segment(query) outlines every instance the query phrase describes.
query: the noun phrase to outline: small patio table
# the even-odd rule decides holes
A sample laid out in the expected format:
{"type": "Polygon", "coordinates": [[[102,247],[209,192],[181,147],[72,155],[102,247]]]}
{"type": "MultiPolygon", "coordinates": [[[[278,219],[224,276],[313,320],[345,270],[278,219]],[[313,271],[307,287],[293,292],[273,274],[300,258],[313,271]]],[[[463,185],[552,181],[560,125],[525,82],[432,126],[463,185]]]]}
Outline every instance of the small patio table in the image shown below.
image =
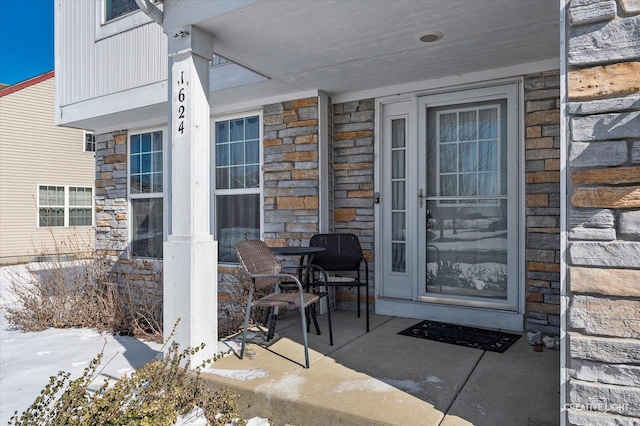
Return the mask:
{"type": "MultiPolygon", "coordinates": [[[[323,247],[295,246],[275,246],[269,248],[273,253],[280,256],[300,256],[300,265],[307,265],[312,263],[315,254],[327,250],[323,247]]],[[[270,319],[268,318],[269,310],[267,310],[264,323],[265,322],[269,321],[269,326],[267,337],[267,341],[273,338],[278,313],[278,309],[276,307],[270,319]]],[[[314,316],[314,322],[317,329],[318,327],[317,323],[314,316]]],[[[301,275],[301,269],[298,274],[301,275]]]]}
{"type": "Polygon", "coordinates": [[[276,255],[289,256],[300,256],[300,265],[312,263],[313,256],[317,253],[322,252],[327,250],[323,247],[294,246],[277,246],[275,247],[270,247],[271,251],[276,255]]]}

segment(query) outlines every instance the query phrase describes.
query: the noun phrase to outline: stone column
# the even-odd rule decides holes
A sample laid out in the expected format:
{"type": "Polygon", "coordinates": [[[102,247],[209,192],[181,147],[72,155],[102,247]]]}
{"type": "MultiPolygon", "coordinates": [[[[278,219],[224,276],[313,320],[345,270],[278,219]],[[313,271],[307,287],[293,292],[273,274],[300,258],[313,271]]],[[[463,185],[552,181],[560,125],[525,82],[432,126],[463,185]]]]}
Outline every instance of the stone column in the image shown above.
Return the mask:
{"type": "Polygon", "coordinates": [[[210,119],[209,90],[209,63],[213,54],[212,36],[193,26],[168,32],[169,140],[165,150],[169,155],[169,190],[165,200],[169,205],[167,211],[168,236],[164,246],[164,326],[165,336],[169,334],[176,321],[181,320],[176,330],[175,339],[183,349],[205,343],[206,349],[197,353],[191,360],[194,366],[215,352],[217,343],[217,244],[210,233],[209,221],[210,119]]]}
{"type": "Polygon", "coordinates": [[[568,377],[567,423],[573,425],[620,424],[636,424],[640,415],[640,154],[640,115],[638,111],[640,103],[640,4],[635,0],[572,0],[567,10],[567,117],[569,126],[567,167],[568,211],[567,291],[568,377]]]}

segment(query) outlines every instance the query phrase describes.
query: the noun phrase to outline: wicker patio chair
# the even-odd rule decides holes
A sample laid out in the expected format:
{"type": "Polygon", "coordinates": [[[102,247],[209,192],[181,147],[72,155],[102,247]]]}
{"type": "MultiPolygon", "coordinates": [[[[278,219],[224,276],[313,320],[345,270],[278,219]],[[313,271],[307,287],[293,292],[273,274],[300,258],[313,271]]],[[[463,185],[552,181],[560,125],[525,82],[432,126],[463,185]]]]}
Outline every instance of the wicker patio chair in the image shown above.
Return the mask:
{"type": "MultiPolygon", "coordinates": [[[[238,242],[235,246],[236,253],[241,264],[251,279],[243,331],[240,358],[243,358],[251,310],[254,307],[278,308],[282,307],[291,308],[299,308],[303,335],[305,355],[305,367],[309,368],[308,342],[307,335],[308,325],[306,315],[307,308],[319,301],[321,295],[305,292],[302,283],[299,278],[292,274],[284,273],[281,264],[266,244],[260,240],[247,240],[238,242]],[[264,289],[272,286],[274,291],[260,298],[254,298],[254,291],[264,289]],[[286,284],[287,291],[281,292],[281,284],[286,284]]],[[[329,312],[328,317],[329,334],[332,341],[331,319],[329,312]]],[[[300,268],[312,268],[312,265],[301,265],[300,268]]],[[[300,277],[309,275],[300,273],[300,277]]],[[[316,321],[316,328],[319,332],[316,321]]]]}
{"type": "MultiPolygon", "coordinates": [[[[309,244],[310,246],[321,247],[327,249],[323,252],[317,253],[313,259],[313,264],[318,266],[327,272],[338,272],[337,276],[327,275],[327,286],[353,286],[357,287],[357,307],[358,317],[361,316],[360,299],[361,287],[365,287],[366,325],[366,331],[369,332],[369,280],[368,261],[364,258],[362,249],[358,238],[356,235],[348,233],[339,233],[335,234],[317,234],[312,237],[309,244]],[[364,280],[362,280],[362,270],[364,270],[364,280]],[[347,276],[343,272],[351,272],[347,276]]],[[[312,286],[321,286],[325,283],[314,282],[312,286]]]]}

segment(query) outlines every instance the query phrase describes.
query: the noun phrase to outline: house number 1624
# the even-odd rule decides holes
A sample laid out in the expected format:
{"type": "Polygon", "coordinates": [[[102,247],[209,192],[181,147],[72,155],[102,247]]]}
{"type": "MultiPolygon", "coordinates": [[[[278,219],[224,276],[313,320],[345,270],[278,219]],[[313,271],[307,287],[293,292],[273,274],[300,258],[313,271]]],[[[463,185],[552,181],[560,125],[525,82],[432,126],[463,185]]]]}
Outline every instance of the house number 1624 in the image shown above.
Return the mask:
{"type": "MultiPolygon", "coordinates": [[[[177,118],[179,123],[177,129],[180,134],[184,133],[185,106],[186,95],[185,91],[185,87],[181,87],[178,92],[177,98],[178,100],[178,107],[177,109],[178,113],[177,118]]],[[[181,71],[180,78],[178,82],[178,86],[185,86],[184,77],[184,71],[181,71]]]]}

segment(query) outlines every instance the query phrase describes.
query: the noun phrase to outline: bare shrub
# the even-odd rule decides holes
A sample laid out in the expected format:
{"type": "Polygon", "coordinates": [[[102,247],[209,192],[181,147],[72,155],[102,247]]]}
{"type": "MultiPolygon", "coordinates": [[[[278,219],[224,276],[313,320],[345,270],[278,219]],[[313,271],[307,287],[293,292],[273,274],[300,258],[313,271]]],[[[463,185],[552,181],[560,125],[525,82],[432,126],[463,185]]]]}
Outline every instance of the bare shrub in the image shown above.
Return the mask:
{"type": "MultiPolygon", "coordinates": [[[[219,323],[219,327],[218,338],[224,338],[230,336],[238,332],[242,331],[246,314],[248,295],[251,284],[251,279],[243,268],[237,268],[231,274],[229,279],[231,283],[225,290],[228,299],[224,307],[220,307],[220,310],[223,315],[219,323]]],[[[251,311],[249,328],[263,323],[266,312],[266,307],[255,307],[251,311]]],[[[254,291],[254,299],[263,297],[273,289],[269,288],[264,288],[254,291]]],[[[287,309],[281,308],[278,315],[282,317],[286,315],[287,309]]]]}
{"type": "Polygon", "coordinates": [[[109,424],[128,425],[174,425],[179,415],[187,415],[196,407],[201,408],[209,425],[240,425],[246,423],[238,418],[237,396],[225,388],[211,394],[200,374],[201,368],[213,361],[209,360],[192,370],[189,361],[184,361],[190,356],[203,349],[205,345],[180,351],[177,343],[173,342],[163,358],[153,360],[130,375],[121,378],[113,383],[106,379],[98,391],[91,391],[89,387],[96,377],[103,353],[98,354],[84,371],[83,376],[71,381],[69,373],[61,372],[51,377],[49,383],[30,407],[19,416],[17,412],[10,420],[9,425],[76,425],[83,426],[109,424]]]}
{"type": "Polygon", "coordinates": [[[141,280],[138,274],[119,271],[120,279],[114,279],[118,284],[118,303],[115,308],[119,322],[117,329],[122,334],[130,334],[161,342],[163,331],[163,321],[162,310],[163,306],[162,289],[162,275],[161,263],[157,261],[140,260],[141,269],[155,271],[145,276],[146,280],[141,280]]]}
{"type": "Polygon", "coordinates": [[[28,331],[36,331],[52,327],[58,328],[91,327],[101,330],[110,330],[115,320],[115,306],[117,302],[116,288],[105,279],[109,265],[98,259],[66,261],[55,259],[27,265],[27,275],[21,275],[15,272],[10,272],[10,294],[16,299],[16,303],[4,303],[3,309],[5,316],[10,324],[28,331]]]}
{"type": "Polygon", "coordinates": [[[49,253],[44,252],[39,255],[41,262],[26,264],[27,273],[9,272],[10,285],[8,294],[3,296],[5,300],[1,308],[7,320],[11,326],[27,331],[39,331],[50,327],[59,328],[72,328],[87,327],[119,334],[130,334],[157,341],[162,341],[162,297],[160,292],[162,276],[161,272],[154,275],[148,285],[141,285],[132,274],[121,274],[124,278],[122,283],[118,284],[115,278],[116,258],[107,251],[96,251],[92,257],[69,260],[68,251],[69,241],[56,242],[56,248],[49,253]]]}
{"type": "MultiPolygon", "coordinates": [[[[219,321],[218,334],[219,338],[223,338],[234,334],[242,330],[245,318],[248,298],[248,294],[251,284],[251,280],[243,269],[238,268],[231,273],[229,279],[232,283],[224,289],[228,299],[221,311],[223,314],[219,321]]],[[[263,308],[253,310],[251,320],[255,324],[259,323],[264,312],[263,308]]]]}

